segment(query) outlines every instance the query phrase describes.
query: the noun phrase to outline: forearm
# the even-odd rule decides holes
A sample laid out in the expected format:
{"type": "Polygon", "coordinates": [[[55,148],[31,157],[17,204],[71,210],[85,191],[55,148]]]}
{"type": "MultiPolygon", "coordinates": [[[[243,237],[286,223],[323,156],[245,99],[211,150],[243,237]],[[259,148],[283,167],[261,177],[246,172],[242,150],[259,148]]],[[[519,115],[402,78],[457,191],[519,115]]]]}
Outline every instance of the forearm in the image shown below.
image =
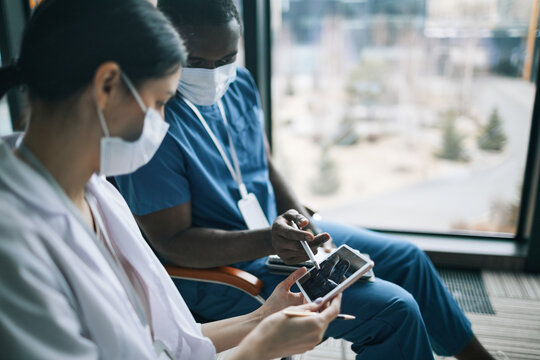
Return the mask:
{"type": "Polygon", "coordinates": [[[234,347],[238,345],[247,334],[251,331],[259,324],[263,317],[258,311],[256,311],[249,314],[219,321],[210,322],[202,325],[202,330],[203,334],[212,340],[217,352],[221,352],[234,347]]]}
{"type": "Polygon", "coordinates": [[[155,245],[158,251],[170,261],[181,266],[196,268],[207,268],[232,264],[237,262],[253,260],[259,258],[272,254],[273,252],[270,229],[254,230],[230,231],[206,228],[196,228],[192,227],[183,231],[167,240],[163,241],[155,245]]]}
{"type": "MultiPolygon", "coordinates": [[[[273,186],[275,194],[278,213],[283,213],[290,209],[294,209],[309,219],[311,219],[311,215],[298,199],[292,189],[281,174],[275,167],[272,161],[268,160],[270,180],[273,186]]],[[[315,229],[314,225],[310,223],[307,227],[317,233],[319,229],[315,229]]]]}
{"type": "Polygon", "coordinates": [[[227,356],[226,360],[265,360],[269,358],[262,355],[263,351],[260,351],[260,344],[262,339],[259,338],[254,340],[249,338],[250,341],[244,341],[228,356],[227,356]]]}

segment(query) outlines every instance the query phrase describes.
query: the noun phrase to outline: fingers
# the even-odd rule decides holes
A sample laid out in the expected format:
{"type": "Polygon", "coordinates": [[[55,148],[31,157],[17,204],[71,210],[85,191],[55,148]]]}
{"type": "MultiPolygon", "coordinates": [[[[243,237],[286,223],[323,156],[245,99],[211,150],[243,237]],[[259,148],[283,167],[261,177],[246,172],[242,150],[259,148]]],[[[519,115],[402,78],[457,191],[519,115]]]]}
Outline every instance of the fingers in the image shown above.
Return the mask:
{"type": "Polygon", "coordinates": [[[301,292],[299,293],[290,293],[291,298],[292,296],[291,305],[301,305],[306,303],[306,300],[303,294],[301,292]]]}
{"type": "Polygon", "coordinates": [[[316,312],[319,308],[320,306],[321,305],[313,302],[312,303],[308,303],[298,306],[294,307],[295,310],[304,311],[309,311],[316,312]]]}
{"type": "Polygon", "coordinates": [[[331,239],[328,241],[324,242],[323,247],[325,252],[328,253],[332,252],[336,247],[331,239]]]}
{"type": "Polygon", "coordinates": [[[313,241],[308,242],[308,244],[312,249],[315,248],[319,247],[319,246],[328,241],[331,240],[331,236],[327,233],[321,233],[316,236],[313,241]]]}
{"type": "Polygon", "coordinates": [[[303,228],[309,224],[309,220],[304,216],[294,209],[291,209],[281,215],[288,221],[293,221],[297,224],[299,228],[303,228]]]}
{"type": "Polygon", "coordinates": [[[288,276],[285,280],[282,281],[280,285],[284,287],[288,290],[293,286],[296,280],[297,280],[307,272],[307,270],[305,267],[301,267],[288,276]]]}
{"type": "Polygon", "coordinates": [[[302,248],[303,249],[298,249],[294,251],[282,251],[278,254],[285,264],[291,265],[292,264],[298,264],[308,260],[309,258],[304,249],[302,248]]]}
{"type": "Polygon", "coordinates": [[[321,315],[325,321],[329,322],[336,318],[340,311],[341,305],[342,294],[340,293],[332,299],[330,305],[329,303],[328,307],[321,311],[321,315]]]}
{"type": "Polygon", "coordinates": [[[315,238],[311,232],[302,230],[295,229],[291,224],[293,222],[297,224],[301,228],[309,224],[309,220],[295,210],[290,210],[278,217],[274,222],[272,229],[274,232],[278,232],[280,236],[286,238],[284,239],[301,241],[303,240],[307,241],[311,241],[315,238]]]}

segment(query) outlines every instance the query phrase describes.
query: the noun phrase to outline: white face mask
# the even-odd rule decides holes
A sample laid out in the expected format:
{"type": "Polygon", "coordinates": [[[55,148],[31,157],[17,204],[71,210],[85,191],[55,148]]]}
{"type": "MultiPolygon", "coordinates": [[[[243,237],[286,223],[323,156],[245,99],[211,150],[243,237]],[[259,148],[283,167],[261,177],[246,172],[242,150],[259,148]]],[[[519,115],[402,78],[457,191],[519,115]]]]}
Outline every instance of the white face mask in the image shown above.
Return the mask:
{"type": "Polygon", "coordinates": [[[140,137],[133,142],[129,142],[119,137],[111,137],[108,130],[102,110],[96,104],[99,119],[105,136],[101,138],[100,149],[100,174],[107,176],[114,176],[132,173],[150,161],[162,142],[168,130],[169,124],[163,121],[160,114],[154,108],[147,108],[136,90],[126,75],[122,74],[124,81],[145,114],[143,129],[140,137]]]}
{"type": "Polygon", "coordinates": [[[188,100],[197,105],[211,105],[216,103],[225,93],[230,85],[236,78],[236,63],[233,63],[221,66],[214,69],[192,68],[183,68],[178,88],[179,92],[188,100]]]}

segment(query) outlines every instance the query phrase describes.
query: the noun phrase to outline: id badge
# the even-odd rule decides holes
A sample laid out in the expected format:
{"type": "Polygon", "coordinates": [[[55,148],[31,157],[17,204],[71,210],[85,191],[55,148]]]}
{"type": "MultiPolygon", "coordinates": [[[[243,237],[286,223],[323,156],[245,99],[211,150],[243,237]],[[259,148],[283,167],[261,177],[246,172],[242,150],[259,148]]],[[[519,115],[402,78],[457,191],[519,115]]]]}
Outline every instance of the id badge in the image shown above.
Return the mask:
{"type": "Polygon", "coordinates": [[[246,197],[238,201],[238,206],[246,224],[249,230],[253,230],[265,228],[269,227],[270,225],[256,197],[253,193],[249,193],[246,197]]]}

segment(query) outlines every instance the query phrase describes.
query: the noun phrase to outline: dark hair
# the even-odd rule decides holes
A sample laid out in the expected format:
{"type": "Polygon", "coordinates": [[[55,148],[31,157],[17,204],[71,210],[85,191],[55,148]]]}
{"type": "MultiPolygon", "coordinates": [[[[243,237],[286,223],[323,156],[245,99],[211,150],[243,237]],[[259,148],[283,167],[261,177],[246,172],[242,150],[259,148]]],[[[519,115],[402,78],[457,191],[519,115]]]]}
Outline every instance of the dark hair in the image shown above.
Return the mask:
{"type": "Polygon", "coordinates": [[[45,0],[35,10],[25,28],[18,62],[0,69],[0,98],[12,87],[19,85],[27,85],[30,99],[37,99],[53,102],[65,99],[79,91],[90,82],[99,66],[106,61],[116,62],[136,86],[145,80],[162,77],[172,73],[185,63],[187,56],[182,40],[166,18],[148,0],[45,0]]]}
{"type": "Polygon", "coordinates": [[[204,25],[211,25],[216,26],[229,23],[231,20],[236,19],[239,25],[243,25],[237,8],[233,0],[158,0],[158,7],[171,21],[181,34],[188,30],[190,30],[197,26],[204,25]]]}

